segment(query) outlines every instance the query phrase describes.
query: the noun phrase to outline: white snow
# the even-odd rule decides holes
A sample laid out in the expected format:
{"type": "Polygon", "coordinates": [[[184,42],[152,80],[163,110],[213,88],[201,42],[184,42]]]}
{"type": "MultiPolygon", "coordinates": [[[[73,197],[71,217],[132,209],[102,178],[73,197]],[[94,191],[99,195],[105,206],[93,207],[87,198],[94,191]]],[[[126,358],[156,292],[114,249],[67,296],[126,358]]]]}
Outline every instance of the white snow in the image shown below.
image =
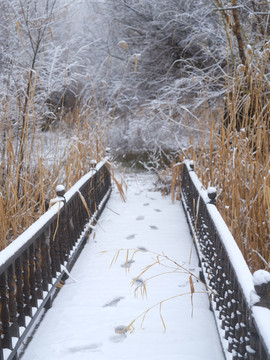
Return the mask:
{"type": "Polygon", "coordinates": [[[210,215],[214,221],[215,226],[220,236],[222,242],[226,250],[228,255],[241,287],[247,303],[250,305],[250,294],[254,291],[254,287],[252,279],[252,275],[244,258],[240,250],[227,226],[218,210],[215,205],[207,204],[210,215]]]}
{"type": "Polygon", "coordinates": [[[250,294],[250,305],[251,307],[260,302],[261,298],[260,297],[256,292],[257,291],[252,291],[250,294]]]}
{"type": "Polygon", "coordinates": [[[253,277],[253,281],[254,285],[260,285],[265,284],[269,282],[270,282],[270,273],[264,270],[258,270],[254,272],[253,277]]]}
{"type": "MultiPolygon", "coordinates": [[[[52,199],[51,205],[54,205],[15,240],[4,249],[0,253],[0,266],[7,266],[10,262],[10,258],[20,251],[22,247],[26,245],[29,240],[45,225],[50,221],[50,219],[58,213],[59,209],[64,206],[62,197],[57,197],[54,199],[52,199]]],[[[94,175],[93,171],[91,170],[78,181],[70,190],[65,193],[65,198],[68,202],[81,187],[84,183],[94,175]]],[[[107,161],[106,158],[104,160],[98,163],[96,167],[97,172],[104,164],[107,161]]]]}
{"type": "Polygon", "coordinates": [[[217,191],[215,187],[208,187],[207,190],[207,194],[209,195],[218,193],[217,192],[217,191]]]}
{"type": "MultiPolygon", "coordinates": [[[[241,287],[247,303],[250,305],[250,294],[254,292],[254,286],[253,282],[252,275],[244,258],[237,244],[224,220],[218,210],[216,206],[208,203],[209,201],[207,193],[199,179],[194,171],[190,171],[190,176],[193,182],[201,197],[207,205],[208,212],[213,220],[213,223],[219,235],[224,247],[225,248],[241,287]]],[[[185,161],[189,168],[190,161],[185,161]]]]}
{"type": "Polygon", "coordinates": [[[57,191],[55,192],[59,192],[64,191],[65,193],[65,186],[60,184],[61,185],[57,185],[55,190],[57,191]]]}
{"type": "Polygon", "coordinates": [[[65,198],[62,196],[58,196],[50,200],[50,206],[53,206],[54,204],[64,202],[65,198]]]}
{"type": "Polygon", "coordinates": [[[223,359],[223,355],[205,287],[196,278],[199,274],[198,260],[194,248],[190,259],[192,241],[183,211],[179,202],[172,204],[169,197],[162,197],[160,193],[152,190],[153,186],[148,174],[129,175],[127,182],[128,187],[127,202],[122,202],[117,190],[113,191],[111,198],[82,253],[71,272],[72,278],[68,279],[55,300],[52,307],[46,314],[21,360],[91,360],[125,359],[132,360],[177,360],[216,360],[223,359]],[[161,262],[142,274],[142,269],[158,260],[161,262]],[[126,327],[136,318],[133,332],[126,331],[126,327]],[[129,250],[128,259],[126,249],[139,250],[132,259],[133,250],[129,250]],[[144,291],[146,285],[147,297],[140,296],[144,291]],[[195,293],[191,297],[191,290],[194,285],[195,293]],[[143,315],[148,308],[146,315],[142,325],[143,315]],[[160,317],[160,301],[167,300],[162,303],[160,317]],[[120,249],[119,257],[114,257],[120,249]],[[133,295],[136,288],[137,298],[133,295]],[[166,256],[173,260],[168,262],[166,256]],[[178,268],[174,262],[182,266],[178,268]],[[165,332],[162,319],[166,327],[165,332]]]}
{"type": "Polygon", "coordinates": [[[267,356],[268,354],[267,360],[270,356],[270,310],[267,308],[258,306],[254,306],[252,309],[253,315],[254,318],[258,328],[260,328],[260,332],[263,339],[265,343],[265,347],[267,350],[267,356]]]}

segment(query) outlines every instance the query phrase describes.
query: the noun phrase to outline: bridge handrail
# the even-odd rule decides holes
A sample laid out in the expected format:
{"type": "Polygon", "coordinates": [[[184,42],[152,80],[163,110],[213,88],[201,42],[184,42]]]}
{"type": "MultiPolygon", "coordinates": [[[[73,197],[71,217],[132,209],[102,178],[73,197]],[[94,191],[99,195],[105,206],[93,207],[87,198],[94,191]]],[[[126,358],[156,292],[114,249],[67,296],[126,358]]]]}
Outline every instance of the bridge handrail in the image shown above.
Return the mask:
{"type": "Polygon", "coordinates": [[[109,197],[111,189],[111,180],[109,166],[105,160],[95,166],[68,191],[62,196],[58,196],[56,203],[30,227],[0,253],[0,309],[1,313],[0,346],[0,360],[12,360],[17,358],[18,350],[22,348],[23,342],[33,329],[33,326],[44,311],[49,308],[60,283],[72,267],[97,221],[109,197]]]}
{"type": "MultiPolygon", "coordinates": [[[[221,341],[226,359],[238,360],[238,359],[261,360],[270,359],[270,343],[269,326],[266,327],[263,320],[270,319],[270,311],[261,300],[264,295],[269,296],[269,284],[263,284],[262,298],[258,297],[260,286],[254,286],[253,277],[241,252],[223,219],[215,205],[216,190],[212,188],[206,191],[194,171],[193,161],[184,161],[183,168],[181,190],[181,198],[199,258],[202,271],[202,276],[207,285],[214,291],[210,299],[211,308],[214,314],[221,341]]],[[[269,298],[265,303],[269,304],[269,298]]]]}

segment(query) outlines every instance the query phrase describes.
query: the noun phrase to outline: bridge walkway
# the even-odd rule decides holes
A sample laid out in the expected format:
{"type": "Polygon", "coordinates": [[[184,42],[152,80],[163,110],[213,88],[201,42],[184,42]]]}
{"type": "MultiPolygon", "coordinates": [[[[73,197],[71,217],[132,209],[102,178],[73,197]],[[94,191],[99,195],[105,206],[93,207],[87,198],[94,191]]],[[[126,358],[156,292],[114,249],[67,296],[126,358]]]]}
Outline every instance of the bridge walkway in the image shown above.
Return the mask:
{"type": "Polygon", "coordinates": [[[198,281],[200,268],[183,210],[179,202],[172,203],[169,196],[162,197],[161,193],[155,190],[151,176],[141,173],[133,173],[127,177],[127,200],[123,203],[116,187],[96,227],[65,283],[53,303],[52,308],[48,310],[21,359],[24,360],[106,360],[110,359],[147,360],[222,360],[223,356],[213,316],[209,308],[208,296],[204,285],[198,281]],[[141,273],[148,266],[148,270],[141,273]]]}

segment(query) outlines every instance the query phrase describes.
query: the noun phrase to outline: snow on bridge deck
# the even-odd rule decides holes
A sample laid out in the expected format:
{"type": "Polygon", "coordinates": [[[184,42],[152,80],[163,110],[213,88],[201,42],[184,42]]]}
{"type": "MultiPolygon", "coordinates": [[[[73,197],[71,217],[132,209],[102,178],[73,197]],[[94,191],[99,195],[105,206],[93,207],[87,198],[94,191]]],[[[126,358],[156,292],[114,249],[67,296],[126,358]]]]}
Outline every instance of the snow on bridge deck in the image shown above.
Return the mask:
{"type": "Polygon", "coordinates": [[[122,202],[115,188],[96,228],[96,234],[90,238],[71,273],[72,277],[68,279],[56,298],[51,309],[47,312],[21,360],[106,360],[110,359],[145,360],[215,360],[224,359],[204,285],[193,278],[195,292],[191,300],[190,291],[190,272],[199,277],[198,261],[194,248],[190,259],[192,241],[182,208],[178,201],[173,205],[169,197],[162,197],[160,193],[155,191],[149,175],[141,174],[134,174],[128,177],[127,203],[122,202]],[[164,254],[184,267],[176,272],[173,262],[166,261],[160,265],[156,265],[142,275],[135,285],[131,286],[132,281],[137,278],[144,267],[154,262],[157,256],[152,253],[164,254]],[[114,264],[109,267],[117,249],[140,249],[126,268],[126,251],[122,251],[114,264]],[[125,327],[155,304],[159,304],[147,313],[142,326],[143,315],[134,322],[134,332],[121,332],[121,326],[125,327]],[[147,297],[141,297],[144,282],[147,290],[147,297]],[[162,304],[160,317],[160,301],[173,297],[162,304]],[[134,291],[137,286],[138,297],[134,297],[134,291]],[[164,332],[163,320],[167,328],[164,332]]]}

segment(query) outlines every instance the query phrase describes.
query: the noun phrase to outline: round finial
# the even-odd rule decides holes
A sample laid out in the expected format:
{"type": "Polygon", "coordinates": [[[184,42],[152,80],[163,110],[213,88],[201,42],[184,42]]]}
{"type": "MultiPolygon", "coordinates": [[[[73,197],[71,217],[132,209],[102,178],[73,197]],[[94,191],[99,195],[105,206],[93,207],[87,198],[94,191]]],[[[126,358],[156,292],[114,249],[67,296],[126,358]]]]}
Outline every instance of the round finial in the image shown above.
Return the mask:
{"type": "Polygon", "coordinates": [[[107,153],[105,154],[109,154],[111,150],[110,147],[106,147],[105,152],[107,153]]]}
{"type": "Polygon", "coordinates": [[[90,161],[90,164],[92,168],[95,168],[97,164],[97,161],[93,159],[93,160],[90,161]]]}
{"type": "Polygon", "coordinates": [[[215,204],[216,202],[217,191],[215,187],[208,187],[207,192],[208,198],[210,199],[210,203],[215,204]]]}
{"type": "Polygon", "coordinates": [[[58,196],[64,196],[66,190],[64,185],[57,185],[55,190],[56,190],[57,197],[58,196]]]}

